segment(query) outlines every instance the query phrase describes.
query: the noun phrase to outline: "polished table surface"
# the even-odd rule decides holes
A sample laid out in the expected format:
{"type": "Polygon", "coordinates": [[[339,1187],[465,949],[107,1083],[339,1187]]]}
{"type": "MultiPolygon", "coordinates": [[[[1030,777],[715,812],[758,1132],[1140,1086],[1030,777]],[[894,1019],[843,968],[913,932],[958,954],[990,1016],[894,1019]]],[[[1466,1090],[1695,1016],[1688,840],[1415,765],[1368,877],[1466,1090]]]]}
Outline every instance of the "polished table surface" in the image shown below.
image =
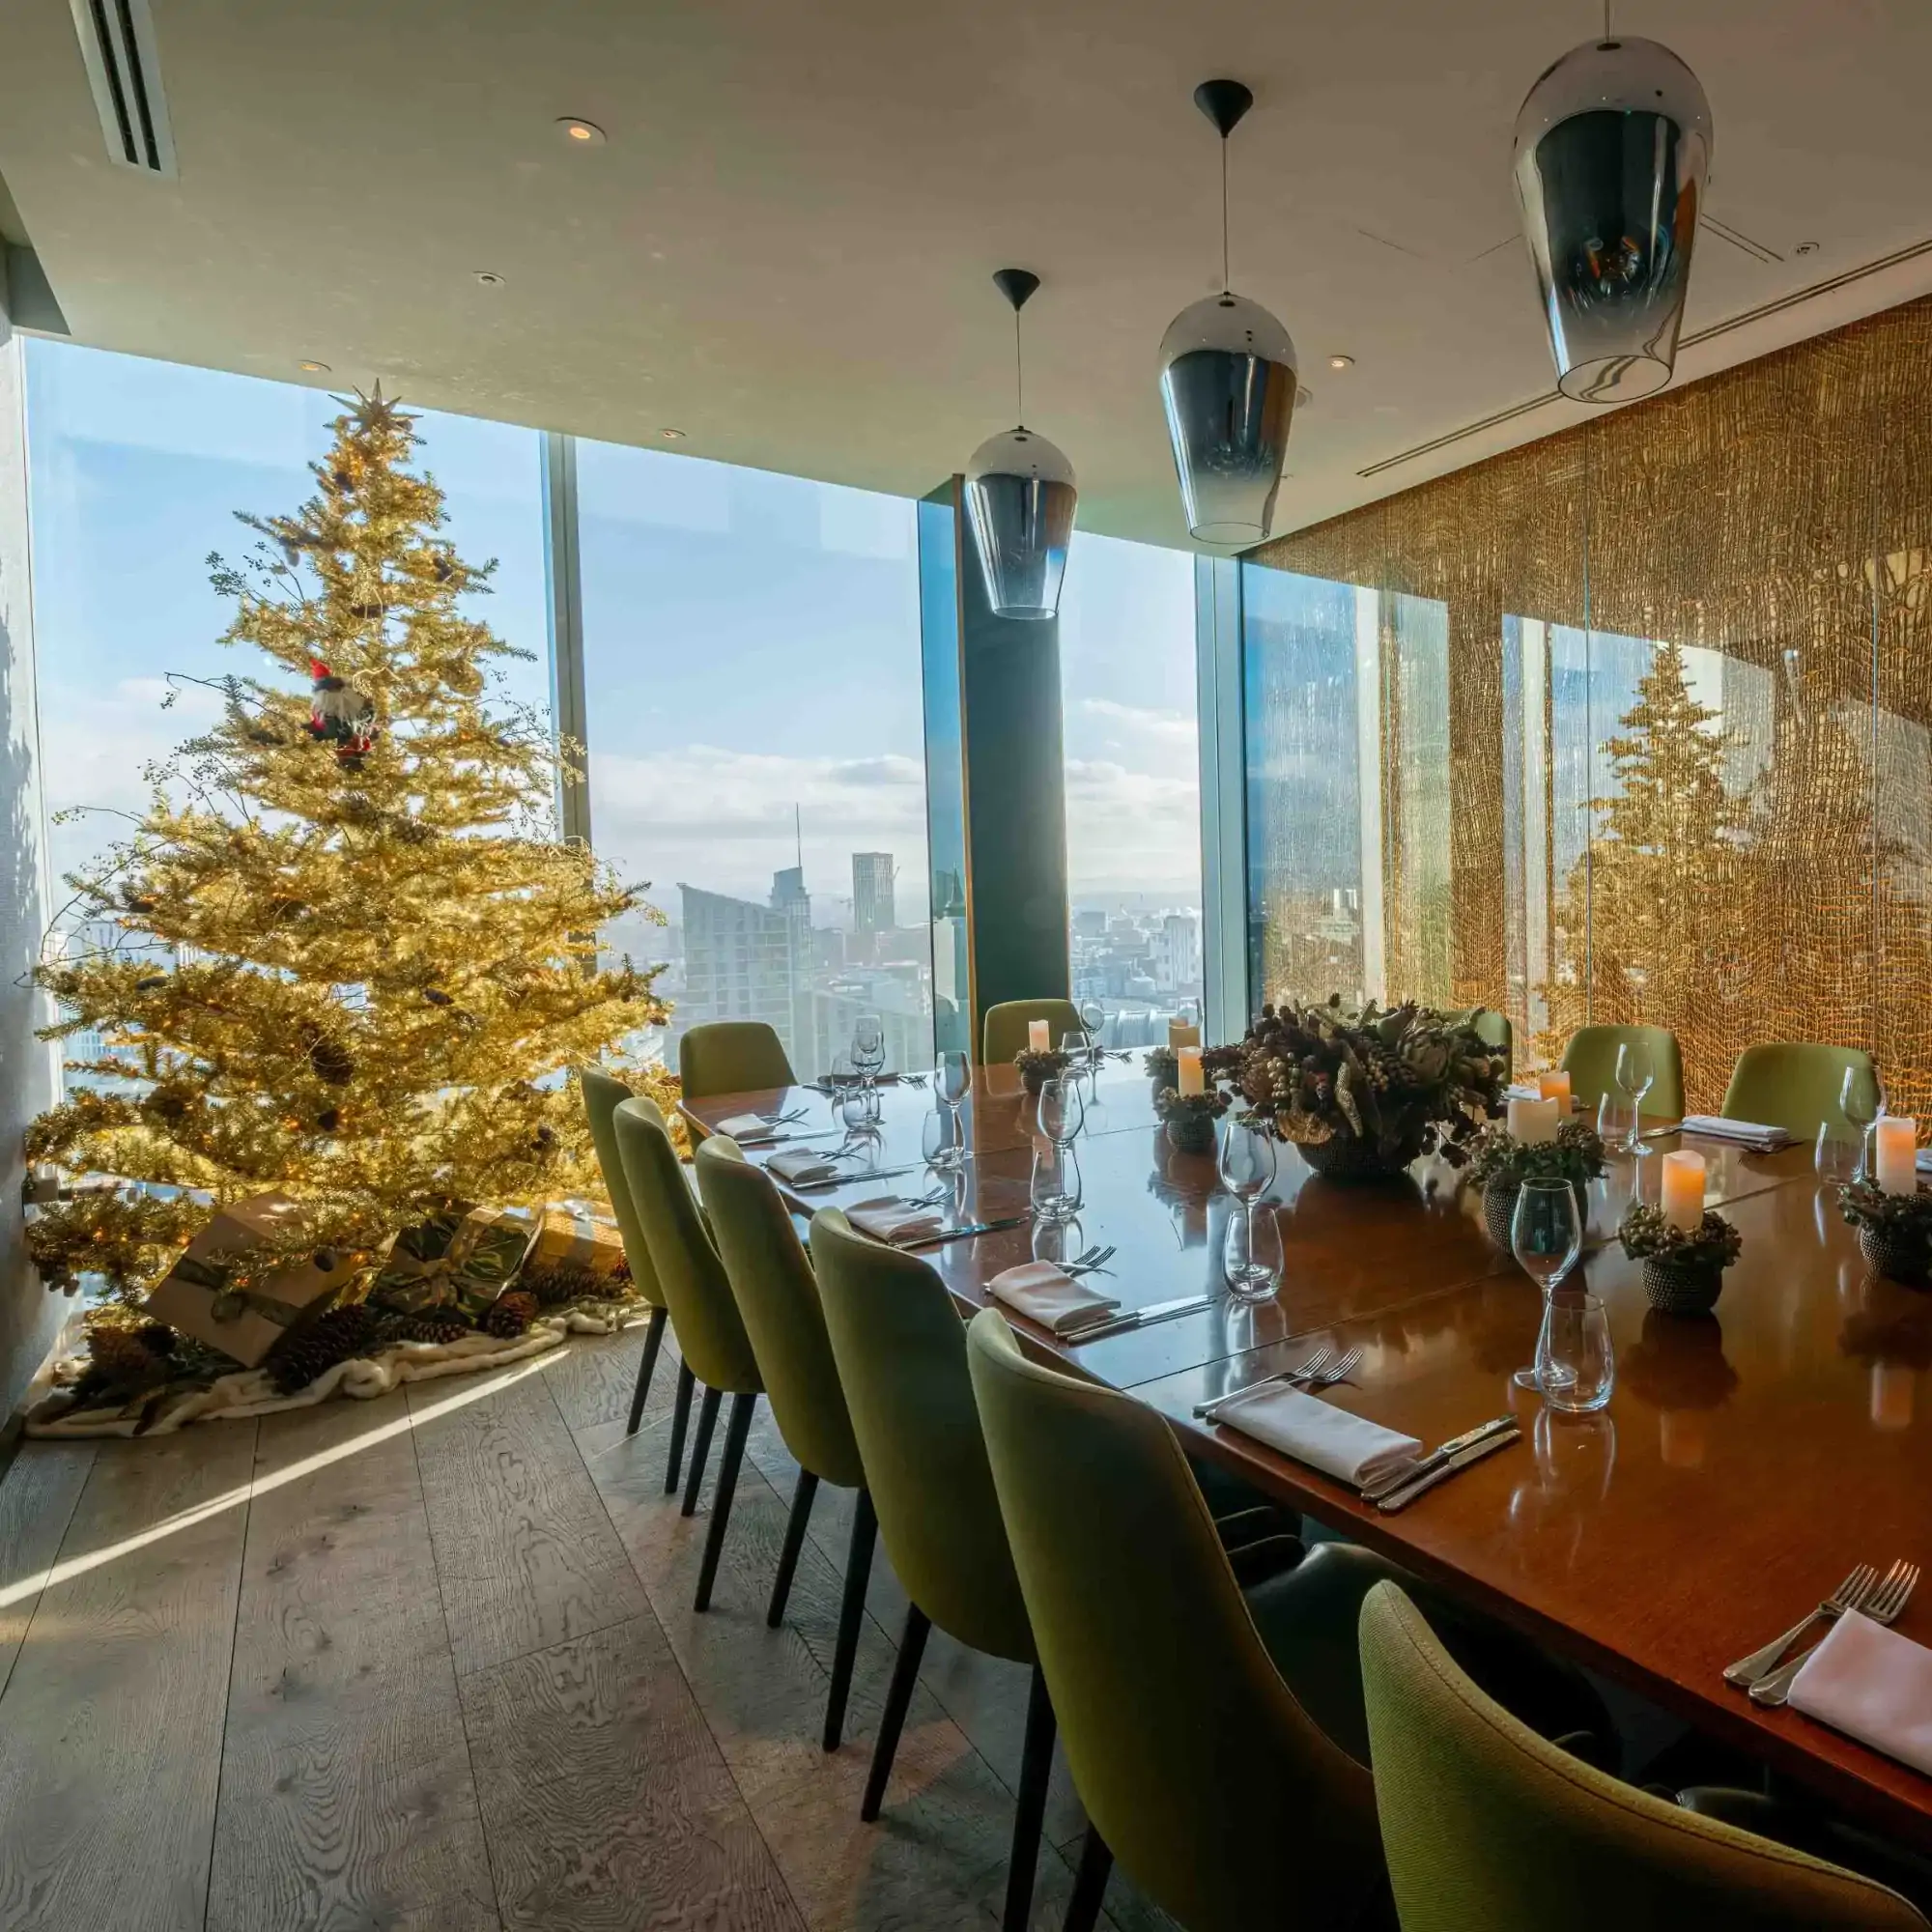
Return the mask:
{"type": "MultiPolygon", "coordinates": [[[[1932,1298],[1872,1276],[1803,1147],[1767,1156],[1660,1133],[1653,1148],[1694,1145],[1711,1159],[1711,1190],[1745,1237],[1714,1317],[1685,1321],[1648,1309],[1637,1265],[1608,1237],[1634,1191],[1654,1200],[1660,1160],[1618,1158],[1593,1189],[1583,1282],[1606,1301],[1619,1368],[1612,1403],[1596,1417],[1562,1417],[1509,1378],[1532,1355],[1541,1303],[1531,1284],[1484,1233],[1477,1195],[1438,1161],[1389,1183],[1341,1186],[1315,1176],[1286,1145],[1269,1203],[1285,1262],[1279,1295],[1254,1307],[1225,1299],[1219,1246],[1232,1203],[1210,1158],[1169,1150],[1139,1068],[1108,1065],[1078,1147],[1084,1202],[1073,1242],[1118,1244],[1106,1291],[1130,1309],[1186,1294],[1222,1294],[1214,1309],[1076,1346],[1012,1316],[1030,1347],[1160,1407],[1194,1453],[1210,1459],[1784,1771],[1884,1828],[1932,1846],[1932,1781],[1788,1709],[1766,1712],[1721,1683],[1722,1666],[1792,1622],[1860,1561],[1932,1563],[1932,1405],[1918,1406],[1932,1352],[1932,1298]],[[1366,1349],[1359,1370],[1325,1398],[1433,1443],[1514,1408],[1525,1436],[1392,1517],[1365,1508],[1351,1491],[1230,1429],[1193,1421],[1192,1405],[1296,1361],[1321,1342],[1366,1349]]],[[[974,1153],[955,1211],[970,1219],[999,1219],[1027,1208],[1033,1112],[1009,1068],[980,1069],[967,1112],[974,1153]]],[[[1022,1227],[922,1249],[964,1306],[984,1305],[991,1277],[1035,1253],[1034,1230],[1022,1227]]],[[[884,1086],[876,1166],[916,1164],[930,1090],[884,1086]]],[[[700,1125],[745,1110],[806,1105],[791,1133],[831,1134],[829,1102],[796,1088],[687,1104],[700,1125]]],[[[785,1192],[800,1212],[930,1184],[923,1172],[785,1192]]],[[[1897,1628],[1932,1643],[1932,1591],[1920,1590],[1897,1628]]]]}

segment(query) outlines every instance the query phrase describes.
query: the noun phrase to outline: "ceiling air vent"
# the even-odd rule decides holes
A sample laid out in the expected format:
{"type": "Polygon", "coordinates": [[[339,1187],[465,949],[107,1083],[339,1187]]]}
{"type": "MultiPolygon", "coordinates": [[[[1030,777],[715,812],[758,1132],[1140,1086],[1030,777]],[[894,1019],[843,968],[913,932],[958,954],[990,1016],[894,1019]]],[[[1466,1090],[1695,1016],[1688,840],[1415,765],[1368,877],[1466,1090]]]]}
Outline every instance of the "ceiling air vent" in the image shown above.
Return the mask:
{"type": "Polygon", "coordinates": [[[69,0],[111,161],[148,174],[173,178],[178,170],[160,80],[156,44],[149,0],[69,0]]]}

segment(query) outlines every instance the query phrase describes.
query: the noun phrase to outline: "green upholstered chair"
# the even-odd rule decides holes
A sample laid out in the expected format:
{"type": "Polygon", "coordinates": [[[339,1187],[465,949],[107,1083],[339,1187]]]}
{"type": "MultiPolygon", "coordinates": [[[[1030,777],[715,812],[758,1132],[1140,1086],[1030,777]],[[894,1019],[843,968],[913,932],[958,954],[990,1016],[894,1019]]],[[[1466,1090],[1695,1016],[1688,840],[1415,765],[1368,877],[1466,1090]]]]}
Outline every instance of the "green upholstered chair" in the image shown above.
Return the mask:
{"type": "Polygon", "coordinates": [[[789,1087],[796,1078],[782,1044],[774,1029],[763,1021],[720,1021],[694,1026],[679,1040],[679,1073],[683,1095],[690,1100],[719,1094],[789,1087]]]}
{"type": "Polygon", "coordinates": [[[763,1170],[746,1161],[732,1139],[716,1135],[697,1148],[694,1165],[701,1200],[782,1438],[800,1469],[767,1616],[769,1627],[780,1627],[820,1482],[858,1491],[823,1735],[827,1751],[839,1747],[873,1551],[876,1523],[810,1262],[776,1185],[763,1170]]]}
{"type": "MultiPolygon", "coordinates": [[[[678,1340],[685,1373],[705,1386],[681,1513],[688,1518],[696,1511],[709,1448],[723,1396],[731,1393],[733,1401],[695,1601],[697,1611],[707,1608],[746,1441],[762,1384],[752,1347],[721,1261],[680,1168],[658,1108],[645,1096],[635,1096],[616,1107],[613,1122],[622,1164],[678,1340]]],[[[682,1379],[673,1429],[671,1488],[693,1383],[682,1379]]]]}
{"type": "Polygon", "coordinates": [[[1647,1048],[1655,1080],[1642,1103],[1645,1113],[1662,1118],[1680,1120],[1684,1111],[1683,1068],[1678,1041],[1672,1031],[1662,1027],[1608,1024],[1579,1027],[1566,1045],[1560,1065],[1572,1075],[1572,1092],[1593,1120],[1600,1102],[1606,1095],[1622,1097],[1614,1077],[1619,1048],[1627,1044],[1647,1048]]]}
{"type": "Polygon", "coordinates": [[[1381,1864],[1366,1751],[1351,1755],[1333,1733],[1362,1725],[1349,1655],[1362,1596],[1389,1569],[1354,1546],[1324,1543],[1303,1564],[1244,1601],[1207,1506],[1167,1422],[1144,1403],[1027,1361],[999,1313],[983,1310],[970,1325],[968,1355],[993,1477],[1073,1778],[1092,1823],[1066,1926],[1093,1926],[1114,1854],[1154,1902],[1194,1932],[1238,1932],[1292,1917],[1297,1928],[1354,1927],[1380,1891],[1381,1864]]]}
{"type": "Polygon", "coordinates": [[[1067,999],[1051,998],[1004,1002],[987,1008],[982,1022],[982,1064],[1009,1064],[1028,1043],[1029,1024],[1036,1019],[1047,1021],[1050,1044],[1057,1050],[1065,1034],[1085,1029],[1077,1008],[1067,999]]]}
{"type": "Polygon", "coordinates": [[[580,1077],[582,1097],[601,1173],[621,1236],[634,1285],[650,1309],[642,1354],[628,1417],[627,1434],[638,1433],[669,1314],[650,1259],[647,1241],[634,1204],[617,1147],[613,1119],[616,1106],[633,1095],[626,1083],[593,1069],[584,1069],[580,1077]]]}
{"type": "Polygon", "coordinates": [[[1029,1918],[1055,1728],[986,1457],[967,1367],[965,1329],[938,1274],[921,1259],[870,1240],[852,1229],[842,1212],[828,1208],[812,1218],[810,1239],[826,1322],[882,1539],[910,1603],[860,1815],[876,1819],[931,1625],[974,1649],[1026,1664],[1033,1670],[1004,1917],[1005,1932],[1023,1932],[1029,1918]]]}
{"type": "Polygon", "coordinates": [[[1568,1932],[1824,1932],[1836,1926],[1869,1932],[1923,1932],[1927,1921],[1906,1900],[1869,1880],[1695,1813],[1609,1777],[1541,1739],[1483,1693],[1458,1667],[1414,1605],[1393,1583],[1383,1583],[1364,1601],[1360,1626],[1361,1662],[1382,1840],[1403,1932],[1542,1932],[1558,1924],[1568,1932]]]}
{"type": "Polygon", "coordinates": [[[1745,1050],[1736,1063],[1721,1109],[1724,1116],[1781,1127],[1801,1140],[1814,1140],[1821,1124],[1829,1126],[1832,1138],[1857,1142],[1861,1132],[1846,1120],[1839,1102],[1845,1072],[1857,1069],[1869,1084],[1869,1094],[1877,1095],[1877,1073],[1870,1056],[1861,1049],[1813,1043],[1780,1042],[1754,1045],[1745,1050]]]}

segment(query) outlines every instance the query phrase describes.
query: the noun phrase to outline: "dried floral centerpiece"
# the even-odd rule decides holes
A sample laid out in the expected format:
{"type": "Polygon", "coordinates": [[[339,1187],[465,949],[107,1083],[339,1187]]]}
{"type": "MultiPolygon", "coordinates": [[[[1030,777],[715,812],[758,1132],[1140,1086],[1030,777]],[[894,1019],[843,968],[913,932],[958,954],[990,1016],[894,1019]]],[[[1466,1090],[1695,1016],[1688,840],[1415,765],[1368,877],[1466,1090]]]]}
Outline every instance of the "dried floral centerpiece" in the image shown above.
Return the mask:
{"type": "Polygon", "coordinates": [[[1156,1046],[1144,1055],[1144,1069],[1152,1084],[1157,1107],[1160,1093],[1178,1088],[1179,1063],[1175,1050],[1167,1046],[1156,1046]]]}
{"type": "Polygon", "coordinates": [[[1470,1148],[1469,1180],[1481,1187],[1486,1229],[1500,1247],[1509,1248],[1515,1207],[1523,1183],[1531,1179],[1567,1179],[1577,1198],[1579,1220],[1588,1221],[1588,1183],[1603,1174],[1605,1165],[1604,1144],[1595,1129],[1583,1122],[1573,1121],[1559,1124],[1553,1140],[1538,1142],[1519,1139],[1498,1122],[1479,1129],[1470,1148]]]}
{"type": "Polygon", "coordinates": [[[1394,1175],[1424,1154],[1437,1151],[1457,1166],[1467,1160],[1467,1143],[1482,1121],[1501,1108],[1506,1077],[1506,1058],[1484,1041],[1466,1020],[1407,1003],[1385,1010],[1373,1003],[1353,1011],[1335,998],[1323,1006],[1266,1006],[1242,1041],[1235,1076],[1240,1092],[1279,1138],[1294,1143],[1315,1172],[1335,1179],[1371,1179],[1394,1175]]]}
{"type": "Polygon", "coordinates": [[[1846,1222],[1857,1229],[1861,1254],[1878,1272],[1916,1289],[1932,1288],[1932,1192],[1891,1193],[1869,1181],[1854,1181],[1840,1191],[1840,1208],[1846,1222]]]}
{"type": "Polygon", "coordinates": [[[1020,1072],[1027,1092],[1037,1097],[1046,1081],[1060,1077],[1071,1063],[1071,1056],[1063,1050],[1023,1048],[1014,1055],[1013,1063],[1020,1072]]]}
{"type": "Polygon", "coordinates": [[[1182,1095],[1171,1086],[1160,1091],[1154,1097],[1155,1112],[1163,1122],[1170,1145],[1179,1152],[1197,1154],[1213,1152],[1215,1147],[1215,1124],[1232,1104],[1234,1095],[1219,1088],[1197,1094],[1182,1095]]]}
{"type": "Polygon", "coordinates": [[[1638,1202],[1630,1208],[1618,1233],[1626,1256],[1642,1262],[1644,1290],[1653,1306],[1667,1314],[1690,1316],[1708,1315],[1721,1293],[1723,1273],[1742,1251],[1742,1234],[1715,1209],[1706,1208],[1698,1224],[1687,1229],[1667,1219],[1660,1208],[1638,1202]]]}

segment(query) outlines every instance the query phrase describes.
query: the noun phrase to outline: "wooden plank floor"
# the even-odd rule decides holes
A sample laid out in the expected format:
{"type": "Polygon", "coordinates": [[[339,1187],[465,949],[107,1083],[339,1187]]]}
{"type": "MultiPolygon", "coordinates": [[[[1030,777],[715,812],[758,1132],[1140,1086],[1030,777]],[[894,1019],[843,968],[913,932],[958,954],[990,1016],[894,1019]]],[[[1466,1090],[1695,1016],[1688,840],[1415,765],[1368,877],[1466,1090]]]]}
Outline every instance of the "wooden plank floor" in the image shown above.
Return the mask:
{"type": "MultiPolygon", "coordinates": [[[[710,1503],[687,1520],[662,1490],[675,1363],[668,1347],[640,1433],[624,1435],[639,1331],[481,1376],[412,1385],[403,1397],[203,1427],[155,1443],[26,1444],[0,1485],[0,1925],[47,1932],[469,1932],[474,1928],[765,1932],[940,1932],[999,1924],[1026,1690],[1024,1672],[933,1638],[880,1823],[861,1825],[857,1809],[905,1601],[879,1552],[842,1749],[828,1756],[818,1745],[851,1500],[823,1490],[781,1631],[763,1621],[795,1470],[761,1406],[708,1614],[690,1608],[710,1503]]],[[[1061,1923],[1083,1825],[1076,1796],[1058,1766],[1032,1921],[1042,1932],[1061,1923]]],[[[1115,1875],[1106,1921],[1122,1932],[1154,1932],[1170,1923],[1115,1875]]]]}

